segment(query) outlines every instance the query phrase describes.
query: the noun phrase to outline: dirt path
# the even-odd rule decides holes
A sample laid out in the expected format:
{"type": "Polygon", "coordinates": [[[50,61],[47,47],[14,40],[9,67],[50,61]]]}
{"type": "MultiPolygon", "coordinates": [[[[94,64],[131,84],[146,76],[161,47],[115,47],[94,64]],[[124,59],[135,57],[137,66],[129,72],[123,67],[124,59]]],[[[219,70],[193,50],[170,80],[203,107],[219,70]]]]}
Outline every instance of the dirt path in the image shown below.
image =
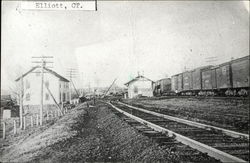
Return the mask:
{"type": "Polygon", "coordinates": [[[57,162],[100,161],[148,161],[177,162],[178,158],[175,153],[171,153],[169,149],[163,149],[146,137],[140,134],[126,123],[121,120],[108,109],[106,105],[102,104],[98,104],[97,107],[91,108],[82,107],[71,110],[70,112],[47,129],[38,135],[31,135],[20,143],[4,148],[0,161],[6,162],[57,162]]]}

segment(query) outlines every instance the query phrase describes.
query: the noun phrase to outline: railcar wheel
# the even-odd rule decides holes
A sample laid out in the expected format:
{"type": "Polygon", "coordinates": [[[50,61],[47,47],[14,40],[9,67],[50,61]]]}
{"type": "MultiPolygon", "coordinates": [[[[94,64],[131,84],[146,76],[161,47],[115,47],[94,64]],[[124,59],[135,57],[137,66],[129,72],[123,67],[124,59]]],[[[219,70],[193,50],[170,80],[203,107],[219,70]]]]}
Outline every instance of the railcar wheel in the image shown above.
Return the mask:
{"type": "Polygon", "coordinates": [[[242,90],[238,91],[238,95],[241,96],[248,96],[248,91],[245,89],[240,89],[242,90]]]}

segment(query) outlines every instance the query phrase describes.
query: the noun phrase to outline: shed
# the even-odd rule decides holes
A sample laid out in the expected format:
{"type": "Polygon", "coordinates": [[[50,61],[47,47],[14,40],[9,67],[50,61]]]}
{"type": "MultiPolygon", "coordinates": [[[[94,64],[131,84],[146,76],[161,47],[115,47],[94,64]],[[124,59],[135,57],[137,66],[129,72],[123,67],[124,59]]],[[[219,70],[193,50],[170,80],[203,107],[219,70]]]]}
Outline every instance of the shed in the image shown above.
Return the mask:
{"type": "Polygon", "coordinates": [[[125,84],[128,88],[128,98],[134,98],[142,96],[148,97],[152,97],[153,95],[153,81],[141,75],[138,75],[137,77],[133,79],[126,83],[125,84]]]}

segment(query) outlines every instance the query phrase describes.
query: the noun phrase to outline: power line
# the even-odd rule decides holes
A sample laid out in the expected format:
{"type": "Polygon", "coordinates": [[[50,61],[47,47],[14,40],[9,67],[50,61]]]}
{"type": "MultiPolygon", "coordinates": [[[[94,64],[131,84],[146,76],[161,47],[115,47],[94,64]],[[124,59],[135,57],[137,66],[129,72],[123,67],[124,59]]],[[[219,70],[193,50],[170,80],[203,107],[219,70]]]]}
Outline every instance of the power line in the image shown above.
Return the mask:
{"type": "Polygon", "coordinates": [[[214,64],[218,61],[217,57],[209,57],[205,58],[206,62],[210,64],[211,62],[212,65],[216,65],[214,64]]]}

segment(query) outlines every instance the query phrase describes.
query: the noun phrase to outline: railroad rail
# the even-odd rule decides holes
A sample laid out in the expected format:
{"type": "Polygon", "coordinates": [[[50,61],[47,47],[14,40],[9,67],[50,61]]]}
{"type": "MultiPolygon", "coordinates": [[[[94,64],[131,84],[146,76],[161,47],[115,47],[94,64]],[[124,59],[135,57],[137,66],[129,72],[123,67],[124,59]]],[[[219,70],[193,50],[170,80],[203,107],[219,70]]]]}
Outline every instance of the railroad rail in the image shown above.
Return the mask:
{"type": "Polygon", "coordinates": [[[212,129],[209,127],[207,128],[198,124],[199,128],[194,124],[189,122],[187,123],[183,123],[184,121],[173,119],[166,119],[160,115],[154,114],[147,112],[142,111],[142,110],[132,106],[118,102],[109,102],[108,104],[121,113],[144,125],[149,127],[155,131],[166,134],[171,137],[175,137],[176,140],[182,143],[200,151],[207,154],[212,157],[223,162],[246,162],[250,159],[248,158],[249,152],[249,139],[248,139],[241,135],[238,137],[233,134],[234,138],[225,134],[225,132],[218,132],[218,130],[212,129]]]}
{"type": "Polygon", "coordinates": [[[159,96],[149,97],[151,98],[147,97],[143,97],[139,99],[144,100],[161,100],[175,98],[188,98],[203,99],[220,99],[224,100],[222,99],[229,100],[249,100],[249,96],[244,97],[238,96],[200,96],[202,95],[197,96],[191,95],[165,95],[166,96],[162,95],[164,96],[159,96]]]}
{"type": "Polygon", "coordinates": [[[133,109],[137,110],[154,115],[160,117],[171,120],[175,121],[192,126],[202,128],[208,130],[215,130],[219,132],[221,132],[229,136],[231,136],[237,138],[244,138],[249,139],[249,135],[247,134],[237,132],[214,126],[200,123],[176,117],[163,114],[151,111],[137,107],[133,106],[127,104],[122,102],[117,102],[120,104],[124,105],[133,109]]]}

